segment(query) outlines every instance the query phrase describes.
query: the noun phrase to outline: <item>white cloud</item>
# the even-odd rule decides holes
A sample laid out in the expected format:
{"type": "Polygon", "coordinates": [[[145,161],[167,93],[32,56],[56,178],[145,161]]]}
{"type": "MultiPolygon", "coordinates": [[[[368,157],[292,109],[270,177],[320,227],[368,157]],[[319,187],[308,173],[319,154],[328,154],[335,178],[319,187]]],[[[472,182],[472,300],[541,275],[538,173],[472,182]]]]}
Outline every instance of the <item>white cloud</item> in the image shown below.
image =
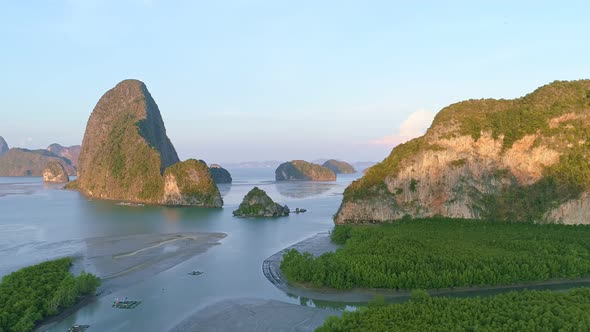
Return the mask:
{"type": "Polygon", "coordinates": [[[418,110],[407,117],[400,125],[397,131],[397,134],[388,135],[370,142],[373,145],[383,145],[392,147],[405,142],[413,138],[423,135],[432,122],[436,113],[434,112],[423,110],[418,110]]]}

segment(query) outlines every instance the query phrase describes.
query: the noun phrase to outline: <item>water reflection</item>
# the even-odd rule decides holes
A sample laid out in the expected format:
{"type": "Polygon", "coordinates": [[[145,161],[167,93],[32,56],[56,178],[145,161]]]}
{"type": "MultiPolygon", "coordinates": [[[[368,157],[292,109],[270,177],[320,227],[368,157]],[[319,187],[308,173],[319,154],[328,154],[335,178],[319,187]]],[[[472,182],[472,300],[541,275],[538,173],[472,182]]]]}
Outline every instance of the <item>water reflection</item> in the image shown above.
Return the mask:
{"type": "Polygon", "coordinates": [[[219,190],[222,197],[224,197],[231,191],[232,185],[231,183],[226,183],[224,184],[217,184],[217,186],[219,190]]]}
{"type": "Polygon", "coordinates": [[[276,182],[275,186],[278,192],[283,196],[294,198],[304,198],[321,195],[337,187],[336,183],[323,182],[305,181],[284,181],[280,182],[276,182]]]}
{"type": "Polygon", "coordinates": [[[168,208],[162,210],[162,215],[163,213],[164,219],[168,222],[177,222],[180,220],[180,216],[178,210],[179,209],[174,209],[168,208]]]}

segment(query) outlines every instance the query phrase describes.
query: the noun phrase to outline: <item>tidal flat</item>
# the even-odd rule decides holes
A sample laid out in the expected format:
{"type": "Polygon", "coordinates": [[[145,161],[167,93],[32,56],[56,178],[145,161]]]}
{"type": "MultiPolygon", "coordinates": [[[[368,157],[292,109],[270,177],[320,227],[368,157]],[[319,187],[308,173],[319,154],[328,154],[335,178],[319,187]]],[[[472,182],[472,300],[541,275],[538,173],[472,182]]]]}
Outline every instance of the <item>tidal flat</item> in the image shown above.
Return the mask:
{"type": "Polygon", "coordinates": [[[260,331],[290,331],[294,332],[311,331],[322,325],[326,318],[330,316],[341,316],[341,311],[309,307],[273,300],[249,298],[239,298],[221,301],[206,307],[185,320],[170,331],[173,332],[196,331],[218,332],[227,331],[255,332],[260,331]]]}
{"type": "MultiPolygon", "coordinates": [[[[41,178],[0,178],[0,188],[11,194],[0,197],[0,275],[48,260],[66,256],[75,257],[74,273],[83,270],[100,276],[103,280],[99,296],[74,308],[46,330],[63,332],[75,324],[90,325],[90,331],[167,331],[206,308],[221,301],[236,299],[257,299],[277,301],[289,304],[304,317],[309,315],[309,309],[314,304],[282,292],[266,279],[261,268],[263,261],[275,252],[320,232],[326,232],[333,228],[332,216],[340,201],[344,188],[359,175],[341,176],[333,183],[323,185],[323,191],[317,192],[314,185],[301,183],[275,183],[273,169],[231,169],[234,183],[220,186],[224,202],[224,209],[188,208],[174,208],[162,206],[133,206],[110,201],[90,200],[76,192],[43,185],[41,178]],[[250,219],[236,218],[231,215],[245,196],[255,185],[264,190],[276,201],[292,208],[305,208],[308,212],[275,219],[250,219]],[[140,305],[130,310],[113,309],[111,305],[115,297],[142,301],[140,305]],[[14,183],[25,183],[29,194],[19,194],[14,190],[14,183]],[[201,275],[188,275],[193,271],[202,271],[201,275]]],[[[334,304],[334,308],[342,309],[340,304],[334,304]]]]}
{"type": "Polygon", "coordinates": [[[119,288],[125,287],[166,270],[186,260],[204,252],[211,247],[220,244],[219,240],[227,236],[223,233],[206,233],[187,232],[183,233],[161,234],[146,234],[119,236],[92,238],[85,240],[87,250],[85,256],[79,260],[79,267],[100,277],[103,283],[100,289],[100,293],[107,294],[119,288]]]}

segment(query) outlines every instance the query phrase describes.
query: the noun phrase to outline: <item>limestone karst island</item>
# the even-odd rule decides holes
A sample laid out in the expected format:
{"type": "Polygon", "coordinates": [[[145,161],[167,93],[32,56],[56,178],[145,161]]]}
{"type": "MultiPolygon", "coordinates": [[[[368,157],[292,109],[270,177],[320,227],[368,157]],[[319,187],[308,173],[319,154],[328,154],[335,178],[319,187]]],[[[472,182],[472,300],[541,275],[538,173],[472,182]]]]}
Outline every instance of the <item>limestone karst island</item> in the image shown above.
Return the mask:
{"type": "Polygon", "coordinates": [[[589,2],[347,1],[56,1],[5,1],[0,4],[0,33],[2,37],[0,97],[0,332],[212,332],[227,331],[367,332],[482,331],[491,332],[590,331],[590,129],[589,2]]]}
{"type": "Polygon", "coordinates": [[[444,217],[574,224],[587,224],[590,211],[589,191],[590,187],[590,149],[587,140],[590,133],[590,80],[555,82],[541,87],[521,98],[509,100],[482,99],[459,102],[441,109],[424,135],[396,147],[384,161],[369,169],[366,174],[345,190],[343,200],[335,219],[336,223],[381,222],[401,219],[405,216],[421,217],[446,216],[444,217]]]}
{"type": "Polygon", "coordinates": [[[77,179],[69,184],[68,188],[78,190],[88,197],[141,203],[171,205],[190,205],[210,207],[221,207],[223,203],[220,193],[214,182],[208,167],[204,162],[191,159],[181,162],[167,134],[158,106],[142,81],[134,80],[124,80],[103,95],[90,115],[82,144],[78,165],[77,179]]]}

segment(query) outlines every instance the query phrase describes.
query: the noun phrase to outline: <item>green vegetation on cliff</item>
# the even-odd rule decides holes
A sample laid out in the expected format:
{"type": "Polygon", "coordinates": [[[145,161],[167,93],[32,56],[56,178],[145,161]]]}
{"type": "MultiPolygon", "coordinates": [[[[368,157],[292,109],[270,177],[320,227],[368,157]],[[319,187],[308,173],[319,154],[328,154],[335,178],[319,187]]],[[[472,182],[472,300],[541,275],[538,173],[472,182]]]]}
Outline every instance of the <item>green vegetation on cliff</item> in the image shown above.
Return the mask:
{"type": "Polygon", "coordinates": [[[232,183],[232,179],[231,175],[229,171],[217,164],[212,164],[209,168],[212,177],[215,183],[218,184],[232,183]]]}
{"type": "Polygon", "coordinates": [[[386,187],[384,180],[388,175],[397,174],[400,169],[402,161],[414,154],[420,151],[429,150],[440,150],[439,146],[427,143],[421,136],[399,145],[394,148],[389,156],[384,160],[368,169],[363,177],[355,181],[345,189],[344,196],[344,200],[366,199],[381,194],[389,194],[386,187]]]}
{"type": "Polygon", "coordinates": [[[331,169],[334,173],[339,174],[351,174],[356,173],[356,171],[353,166],[348,163],[341,161],[333,159],[331,159],[324,162],[322,166],[331,169]]]}
{"type": "Polygon", "coordinates": [[[162,175],[165,168],[179,161],[178,157],[168,137],[158,107],[144,84],[136,80],[125,80],[104,94],[95,107],[88,122],[79,159],[79,170],[77,186],[84,194],[93,197],[160,204],[164,195],[164,181],[162,175]]]}
{"type": "Polygon", "coordinates": [[[456,123],[459,127],[457,134],[467,134],[478,140],[482,132],[491,131],[494,138],[504,135],[503,143],[505,148],[511,147],[513,143],[526,135],[538,133],[551,134],[549,120],[567,113],[575,113],[587,110],[590,105],[590,80],[581,80],[577,81],[557,81],[539,88],[533,92],[521,98],[510,100],[503,99],[499,100],[490,99],[470,100],[450,105],[439,112],[433,123],[433,127],[456,123]]]}
{"type": "Polygon", "coordinates": [[[289,208],[286,206],[282,206],[271,199],[264,190],[259,189],[258,187],[255,187],[247,193],[237,210],[233,211],[233,216],[244,217],[271,217],[288,216],[290,212],[289,208]]]}
{"type": "Polygon", "coordinates": [[[424,291],[415,291],[410,301],[400,304],[386,305],[373,305],[354,312],[344,312],[341,318],[334,316],[327,319],[323,326],[315,331],[320,332],[361,331],[517,331],[590,331],[590,288],[578,288],[567,292],[535,291],[514,292],[488,297],[462,298],[430,297],[424,291]]]}
{"type": "Polygon", "coordinates": [[[141,200],[155,202],[163,196],[163,181],[160,175],[161,165],[159,152],[146,143],[138,143],[137,136],[139,132],[138,117],[127,115],[119,117],[112,123],[113,127],[104,146],[100,156],[101,160],[94,167],[98,168],[102,164],[110,171],[112,184],[103,190],[110,191],[110,195],[116,195],[122,197],[135,194],[141,200]]]}
{"type": "Polygon", "coordinates": [[[280,268],[289,281],[297,283],[309,283],[314,286],[344,289],[355,287],[401,289],[436,289],[452,287],[486,286],[541,281],[564,278],[577,278],[590,276],[590,226],[549,225],[538,225],[527,223],[503,223],[442,218],[404,221],[378,226],[359,226],[337,225],[332,234],[333,241],[344,245],[334,253],[326,253],[317,258],[307,253],[302,254],[294,250],[287,252],[280,268]]]}
{"type": "Polygon", "coordinates": [[[99,279],[93,275],[83,272],[78,276],[74,276],[68,271],[72,263],[72,258],[63,258],[24,268],[3,277],[0,286],[0,331],[10,331],[19,332],[32,331],[36,323],[48,316],[57,314],[76,303],[81,296],[94,294],[100,283],[99,279]]]}
{"type": "Polygon", "coordinates": [[[43,178],[44,182],[54,182],[61,183],[68,182],[69,178],[65,169],[59,162],[55,161],[49,161],[46,165],[43,171],[43,178]]]}
{"type": "Polygon", "coordinates": [[[51,172],[53,174],[59,174],[65,172],[64,168],[59,163],[54,161],[51,161],[46,164],[45,168],[51,172]]]}
{"type": "MultiPolygon", "coordinates": [[[[344,192],[343,205],[349,202],[356,202],[364,205],[364,211],[370,211],[371,204],[388,200],[392,201],[390,215],[414,214],[407,206],[417,206],[422,216],[433,216],[439,213],[450,216],[455,212],[459,215],[487,219],[510,221],[559,222],[554,216],[548,219],[549,212],[568,201],[579,198],[582,193],[590,191],[590,80],[557,81],[539,88],[526,96],[511,100],[497,100],[491,99],[469,100],[450,105],[439,112],[425,135],[395,147],[386,159],[369,169],[362,178],[352,183],[344,192]],[[388,188],[386,184],[397,181],[407,185],[407,173],[402,177],[398,173],[407,166],[408,172],[424,172],[425,167],[433,171],[439,182],[432,182],[430,187],[424,189],[433,192],[414,195],[396,196],[399,188],[388,188]],[[485,167],[507,172],[489,181],[489,170],[485,167]],[[532,145],[523,143],[515,147],[514,143],[526,137],[532,145]],[[437,158],[438,153],[425,154],[429,151],[440,151],[443,156],[440,163],[437,158]],[[457,176],[457,169],[466,166],[464,175],[457,176]],[[518,167],[520,160],[524,163],[530,162],[530,167],[518,167]],[[537,167],[541,168],[540,179],[531,184],[527,179],[539,179],[539,171],[537,167]],[[455,206],[456,202],[466,202],[467,206],[455,206]],[[455,169],[452,179],[444,177],[455,169]],[[490,135],[483,141],[478,141],[483,135],[490,135]],[[558,159],[552,159],[551,154],[557,155],[558,159]],[[462,138],[456,142],[448,139],[462,138]],[[466,138],[476,140],[475,144],[466,138]]],[[[369,213],[356,216],[351,213],[355,209],[340,209],[337,221],[359,222],[379,219],[369,213]]]]}
{"type": "Polygon", "coordinates": [[[103,95],[93,110],[87,125],[79,159],[78,179],[66,188],[79,190],[87,196],[104,199],[119,200],[152,204],[179,205],[189,205],[211,207],[221,207],[223,203],[217,187],[213,181],[208,167],[204,162],[195,160],[179,161],[176,151],[168,137],[159,109],[144,83],[137,80],[124,80],[103,95]]]}
{"type": "Polygon", "coordinates": [[[492,194],[484,194],[481,200],[481,216],[488,220],[506,220],[532,222],[537,221],[544,221],[545,214],[552,209],[569,200],[577,198],[581,193],[590,190],[590,167],[589,160],[590,152],[586,146],[574,148],[569,154],[561,155],[558,163],[545,169],[543,178],[533,184],[525,186],[514,185],[496,195],[492,194]]]}
{"type": "Polygon", "coordinates": [[[181,205],[195,205],[211,207],[222,207],[222,201],[221,196],[217,187],[211,176],[209,168],[206,163],[200,160],[190,159],[185,161],[177,163],[165,169],[164,177],[165,181],[174,180],[176,185],[179,190],[178,196],[180,197],[173,199],[177,201],[169,201],[165,203],[181,205]]]}

